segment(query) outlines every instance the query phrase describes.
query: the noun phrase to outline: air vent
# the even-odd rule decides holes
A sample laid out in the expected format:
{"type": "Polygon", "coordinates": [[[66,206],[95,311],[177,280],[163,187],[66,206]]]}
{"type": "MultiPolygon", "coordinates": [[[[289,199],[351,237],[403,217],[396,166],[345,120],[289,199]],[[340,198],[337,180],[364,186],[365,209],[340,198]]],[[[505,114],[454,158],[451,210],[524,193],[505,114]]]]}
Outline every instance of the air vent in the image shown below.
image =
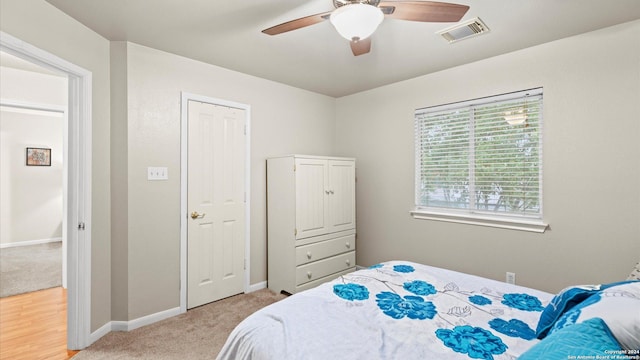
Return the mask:
{"type": "Polygon", "coordinates": [[[442,30],[437,33],[450,43],[452,43],[472,37],[480,35],[489,32],[490,30],[484,22],[479,18],[475,18],[464,22],[455,25],[455,26],[442,30]]]}

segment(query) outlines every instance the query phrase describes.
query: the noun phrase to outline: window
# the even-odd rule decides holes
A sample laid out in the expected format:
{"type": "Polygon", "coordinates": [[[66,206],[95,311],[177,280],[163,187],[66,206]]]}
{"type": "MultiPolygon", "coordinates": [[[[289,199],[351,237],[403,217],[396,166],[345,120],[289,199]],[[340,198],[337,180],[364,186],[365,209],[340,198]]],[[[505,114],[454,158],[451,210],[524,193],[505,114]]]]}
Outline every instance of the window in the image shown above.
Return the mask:
{"type": "Polygon", "coordinates": [[[460,222],[542,232],[547,228],[542,222],[542,88],[415,110],[416,169],[416,207],[412,214],[417,218],[460,222]]]}

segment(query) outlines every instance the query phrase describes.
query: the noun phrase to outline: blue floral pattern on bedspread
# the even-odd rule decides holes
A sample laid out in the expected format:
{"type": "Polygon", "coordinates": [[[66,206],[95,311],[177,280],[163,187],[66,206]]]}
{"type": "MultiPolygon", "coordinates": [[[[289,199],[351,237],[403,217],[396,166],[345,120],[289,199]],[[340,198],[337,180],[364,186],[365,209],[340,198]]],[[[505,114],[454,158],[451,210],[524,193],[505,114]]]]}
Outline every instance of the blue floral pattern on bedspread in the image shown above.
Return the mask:
{"type": "Polygon", "coordinates": [[[395,319],[401,319],[405,317],[422,320],[427,319],[432,319],[437,313],[436,309],[432,302],[426,301],[421,297],[408,295],[403,298],[395,293],[389,292],[383,292],[376,295],[378,307],[383,311],[383,313],[395,319]]]}
{"type": "Polygon", "coordinates": [[[420,280],[415,280],[410,282],[406,282],[403,284],[403,288],[408,291],[417,295],[428,296],[426,295],[436,294],[437,292],[434,286],[424,281],[420,280]]]}
{"type": "Polygon", "coordinates": [[[527,324],[520,320],[516,319],[512,319],[508,321],[498,318],[497,318],[490,321],[489,324],[491,328],[501,333],[511,337],[518,337],[527,340],[531,340],[535,338],[536,334],[534,330],[527,324]]]}
{"type": "Polygon", "coordinates": [[[357,300],[365,300],[369,298],[369,293],[368,289],[364,286],[359,284],[351,283],[346,284],[338,284],[334,285],[333,289],[333,293],[344,299],[352,301],[357,300]]]}
{"type": "Polygon", "coordinates": [[[413,267],[409,265],[394,265],[393,268],[394,271],[402,273],[410,273],[415,271],[414,267],[413,267]]]}
{"type": "Polygon", "coordinates": [[[483,296],[479,295],[473,295],[468,298],[471,303],[482,306],[483,305],[491,305],[492,303],[493,302],[489,299],[483,296]]]}
{"type": "Polygon", "coordinates": [[[518,293],[513,293],[509,294],[505,294],[503,297],[502,304],[521,310],[526,311],[540,311],[544,310],[541,301],[536,297],[528,294],[518,293]]]}
{"type": "MultiPolygon", "coordinates": [[[[538,297],[531,294],[509,292],[510,288],[503,284],[477,285],[472,281],[459,280],[455,277],[448,281],[426,272],[422,265],[397,262],[388,262],[374,265],[360,272],[341,276],[333,286],[334,295],[345,300],[344,304],[351,312],[377,305],[378,312],[394,320],[388,325],[397,324],[403,329],[411,324],[425,324],[417,327],[435,336],[419,335],[426,345],[427,358],[464,358],[493,360],[506,359],[515,359],[529,343],[536,341],[535,325],[538,315],[532,314],[543,310],[543,303],[538,297]],[[427,320],[417,322],[413,320],[427,320]]],[[[363,312],[364,317],[376,316],[369,312],[363,312]]]]}
{"type": "Polygon", "coordinates": [[[494,335],[489,331],[478,327],[474,327],[467,325],[462,326],[456,326],[453,330],[445,329],[440,329],[436,330],[436,336],[448,347],[457,352],[466,354],[473,359],[483,359],[490,360],[494,359],[493,355],[503,354],[507,348],[500,338],[494,335]]]}

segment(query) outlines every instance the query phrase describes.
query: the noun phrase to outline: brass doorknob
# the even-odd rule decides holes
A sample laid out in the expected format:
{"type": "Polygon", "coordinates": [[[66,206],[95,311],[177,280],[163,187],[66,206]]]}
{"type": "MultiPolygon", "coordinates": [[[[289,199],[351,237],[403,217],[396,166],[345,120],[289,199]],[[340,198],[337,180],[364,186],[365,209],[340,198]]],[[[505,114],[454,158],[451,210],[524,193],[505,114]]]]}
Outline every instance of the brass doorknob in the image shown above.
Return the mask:
{"type": "Polygon", "coordinates": [[[205,213],[199,214],[197,211],[193,211],[191,214],[191,218],[194,219],[203,218],[205,215],[205,213]]]}

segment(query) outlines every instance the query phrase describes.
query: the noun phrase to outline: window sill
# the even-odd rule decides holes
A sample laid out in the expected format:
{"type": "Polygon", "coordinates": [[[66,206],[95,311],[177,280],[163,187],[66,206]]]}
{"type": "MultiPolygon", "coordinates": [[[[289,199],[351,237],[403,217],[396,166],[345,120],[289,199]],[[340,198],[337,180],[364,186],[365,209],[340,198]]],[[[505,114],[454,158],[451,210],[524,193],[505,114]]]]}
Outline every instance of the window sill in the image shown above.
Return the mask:
{"type": "Polygon", "coordinates": [[[524,218],[508,217],[498,217],[480,214],[464,214],[446,213],[422,209],[417,209],[410,212],[414,219],[441,221],[492,227],[540,233],[544,233],[549,226],[541,220],[524,218]]]}

